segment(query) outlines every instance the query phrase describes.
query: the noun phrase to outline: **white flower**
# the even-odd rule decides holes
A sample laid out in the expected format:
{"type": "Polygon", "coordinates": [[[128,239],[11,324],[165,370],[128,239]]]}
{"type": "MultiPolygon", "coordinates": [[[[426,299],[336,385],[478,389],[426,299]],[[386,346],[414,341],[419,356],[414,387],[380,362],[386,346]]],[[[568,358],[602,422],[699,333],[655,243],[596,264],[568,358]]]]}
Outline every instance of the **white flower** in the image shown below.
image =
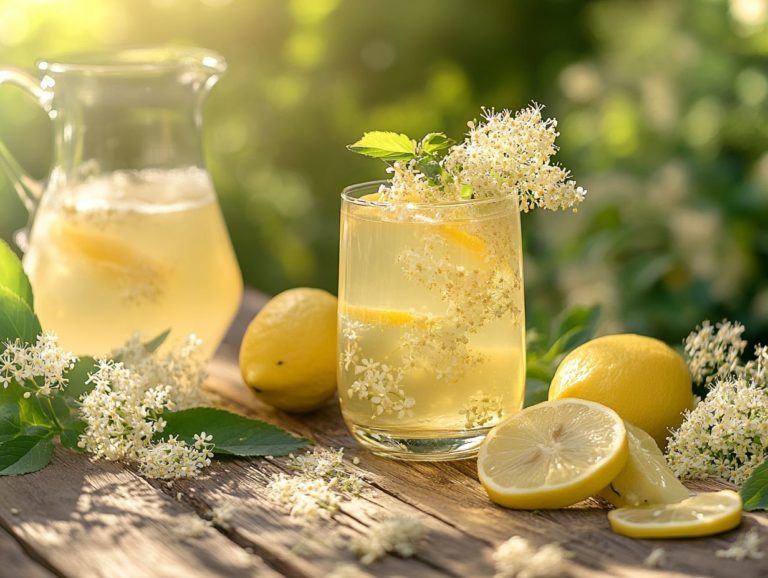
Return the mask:
{"type": "Polygon", "coordinates": [[[442,169],[447,174],[438,185],[431,184],[425,175],[420,172],[416,161],[396,162],[387,170],[392,175],[390,184],[381,186],[379,192],[382,199],[390,203],[462,201],[466,187],[470,187],[474,198],[504,197],[513,194],[518,194],[520,209],[526,212],[536,207],[552,210],[572,208],[583,201],[586,191],[571,180],[569,171],[551,162],[551,157],[558,152],[554,142],[558,135],[556,119],[543,119],[540,105],[532,105],[513,114],[510,110],[483,109],[483,121],[468,123],[470,129],[464,141],[452,147],[442,162],[442,169]]]}
{"type": "Polygon", "coordinates": [[[539,548],[534,547],[524,538],[517,536],[513,536],[497,548],[492,555],[496,571],[495,578],[550,578],[566,575],[566,560],[572,556],[556,544],[547,544],[539,548]]]}
{"type": "Polygon", "coordinates": [[[74,366],[77,359],[74,355],[60,348],[56,334],[46,332],[38,336],[34,344],[24,344],[19,340],[7,341],[2,344],[4,348],[0,356],[0,383],[6,389],[12,380],[22,387],[32,389],[38,396],[50,396],[56,390],[60,390],[66,387],[68,380],[65,376],[74,366]],[[42,385],[39,384],[38,379],[42,381],[42,385]]]}
{"type": "Polygon", "coordinates": [[[663,548],[655,547],[644,560],[643,563],[644,566],[650,568],[660,568],[664,563],[666,559],[666,552],[663,548]]]}
{"type": "Polygon", "coordinates": [[[204,361],[195,354],[201,342],[192,335],[174,350],[162,357],[148,352],[135,335],[126,345],[114,354],[123,361],[100,360],[96,371],[89,376],[88,383],[93,384],[93,389],[81,398],[79,412],[87,425],[77,444],[95,458],[134,463],[143,475],[153,478],[170,479],[195,477],[206,467],[210,465],[214,446],[211,435],[204,432],[195,435],[191,444],[172,436],[156,441],[157,435],[162,433],[166,424],[162,417],[163,412],[194,405],[200,400],[198,390],[204,376],[204,361]]]}
{"type": "Polygon", "coordinates": [[[760,548],[761,540],[756,530],[753,528],[745,533],[742,533],[734,543],[726,549],[721,549],[716,551],[716,556],[722,558],[734,559],[740,561],[747,559],[758,560],[764,558],[765,554],[760,548]]]}
{"type": "Polygon", "coordinates": [[[363,564],[369,564],[384,557],[388,553],[393,553],[406,558],[414,555],[420,542],[424,539],[427,530],[420,518],[400,515],[388,518],[369,528],[366,534],[353,537],[349,543],[350,550],[358,556],[363,564]]]}
{"type": "Polygon", "coordinates": [[[213,508],[211,516],[211,521],[213,524],[225,529],[231,528],[233,516],[235,512],[235,507],[230,504],[226,504],[224,505],[213,508]]]}
{"type": "Polygon", "coordinates": [[[723,379],[739,372],[743,367],[741,357],[747,345],[746,341],[741,338],[745,329],[743,325],[725,320],[713,326],[709,321],[705,321],[699,326],[685,339],[684,348],[689,368],[694,382],[701,385],[710,385],[719,379],[723,379]]]}
{"type": "Polygon", "coordinates": [[[768,457],[768,446],[765,442],[768,438],[768,390],[765,385],[739,377],[732,377],[715,383],[706,398],[691,411],[686,412],[684,422],[668,439],[667,458],[670,466],[678,477],[693,479],[711,476],[721,477],[741,486],[755,468],[768,457]]]}
{"type": "Polygon", "coordinates": [[[343,462],[343,450],[316,448],[311,452],[299,455],[290,455],[287,467],[295,473],[290,475],[284,473],[274,474],[267,487],[268,493],[273,501],[289,510],[291,516],[308,522],[330,518],[338,509],[344,497],[359,495],[362,489],[362,480],[357,474],[347,471],[343,462]]]}

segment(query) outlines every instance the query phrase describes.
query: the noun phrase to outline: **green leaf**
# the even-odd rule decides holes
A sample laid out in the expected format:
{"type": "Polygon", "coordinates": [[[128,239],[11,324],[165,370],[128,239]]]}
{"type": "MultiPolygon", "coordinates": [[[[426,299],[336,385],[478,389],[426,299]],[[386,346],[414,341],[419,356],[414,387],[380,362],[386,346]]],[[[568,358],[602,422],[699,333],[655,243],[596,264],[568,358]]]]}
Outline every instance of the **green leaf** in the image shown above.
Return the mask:
{"type": "Polygon", "coordinates": [[[143,344],[145,349],[147,353],[153,353],[165,342],[171,331],[170,328],[161,333],[157,336],[151,340],[143,344]]]}
{"type": "Polygon", "coordinates": [[[743,503],[743,508],[745,511],[768,510],[768,459],[754,470],[741,489],[741,495],[743,503]]]}
{"type": "Polygon", "coordinates": [[[310,442],[304,438],[296,437],[277,427],[261,421],[247,418],[221,409],[202,407],[172,412],[165,412],[162,417],[168,423],[159,438],[175,435],[188,443],[194,443],[194,435],[203,432],[213,435],[214,453],[224,455],[249,456],[286,455],[310,442]]]}
{"type": "Polygon", "coordinates": [[[20,435],[0,443],[0,475],[17,475],[29,473],[42,469],[48,465],[52,457],[54,448],[50,434],[41,434],[39,435],[20,435]]]}
{"type": "Polygon", "coordinates": [[[390,161],[403,160],[409,160],[415,157],[416,149],[416,142],[405,135],[392,132],[373,131],[365,133],[361,139],[346,148],[352,151],[367,156],[390,161]]]}
{"type": "Polygon", "coordinates": [[[0,348],[2,348],[2,343],[7,340],[13,341],[18,338],[27,343],[33,343],[41,332],[41,327],[38,319],[27,302],[21,297],[4,285],[0,285],[0,348]]]}
{"type": "Polygon", "coordinates": [[[463,199],[471,199],[473,196],[473,189],[471,185],[467,184],[463,184],[461,188],[461,190],[460,194],[463,199]]]}
{"type": "Polygon", "coordinates": [[[60,440],[63,447],[79,452],[83,452],[84,450],[78,446],[79,439],[86,429],[86,423],[82,420],[71,420],[60,433],[60,440]]]}
{"type": "Polygon", "coordinates": [[[68,372],[67,376],[68,382],[66,387],[61,391],[60,395],[67,399],[68,403],[80,401],[81,396],[91,391],[94,387],[94,383],[87,383],[89,376],[96,371],[96,362],[94,358],[85,356],[78,359],[72,369],[68,372]]]}
{"type": "Polygon", "coordinates": [[[450,148],[455,142],[454,140],[448,137],[444,133],[441,132],[437,133],[429,133],[421,140],[421,150],[426,153],[432,155],[440,151],[450,148]]]}
{"type": "Polygon", "coordinates": [[[21,428],[21,424],[18,404],[12,403],[6,403],[0,406],[0,442],[4,442],[20,434],[21,428]]]}
{"type": "Polygon", "coordinates": [[[0,286],[7,288],[10,292],[17,296],[23,301],[33,310],[33,295],[31,286],[27,277],[23,270],[21,262],[8,244],[0,239],[0,286]]]}

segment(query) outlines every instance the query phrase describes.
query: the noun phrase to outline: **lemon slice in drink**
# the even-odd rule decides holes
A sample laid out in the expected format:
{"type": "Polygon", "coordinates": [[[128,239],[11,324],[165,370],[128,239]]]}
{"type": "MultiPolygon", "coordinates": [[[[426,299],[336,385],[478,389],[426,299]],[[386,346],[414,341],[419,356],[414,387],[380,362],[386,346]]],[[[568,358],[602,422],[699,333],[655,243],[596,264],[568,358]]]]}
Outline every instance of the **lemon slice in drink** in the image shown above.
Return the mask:
{"type": "MultiPolygon", "coordinates": [[[[488,252],[488,247],[485,241],[480,237],[454,225],[446,224],[441,224],[434,227],[434,231],[445,239],[450,244],[463,250],[468,252],[477,258],[481,259],[485,258],[488,252]]],[[[361,196],[359,200],[370,202],[381,202],[381,195],[378,193],[371,193],[366,195],[361,196]]]]}
{"type": "Polygon", "coordinates": [[[727,531],[739,525],[742,514],[742,502],[738,493],[730,490],[706,493],[690,497],[678,503],[639,507],[624,507],[609,512],[608,518],[613,530],[620,534],[636,538],[680,538],[706,536],[727,531]]]}
{"type": "Polygon", "coordinates": [[[625,421],[629,446],[629,458],[624,468],[614,480],[598,494],[600,496],[618,507],[663,504],[679,502],[690,496],[690,492],[676,477],[667,464],[666,459],[653,438],[643,430],[625,421]]]}
{"type": "Polygon", "coordinates": [[[347,304],[342,307],[341,314],[349,319],[361,322],[367,325],[395,327],[410,325],[427,325],[431,317],[426,315],[422,315],[402,310],[372,308],[347,304]]]}
{"type": "Polygon", "coordinates": [[[628,457],[627,435],[623,420],[613,410],[594,402],[576,399],[565,399],[542,403],[528,408],[508,418],[491,431],[481,448],[478,459],[479,478],[490,498],[502,506],[521,509],[537,509],[566,507],[589,497],[603,488],[623,469],[628,457]]]}

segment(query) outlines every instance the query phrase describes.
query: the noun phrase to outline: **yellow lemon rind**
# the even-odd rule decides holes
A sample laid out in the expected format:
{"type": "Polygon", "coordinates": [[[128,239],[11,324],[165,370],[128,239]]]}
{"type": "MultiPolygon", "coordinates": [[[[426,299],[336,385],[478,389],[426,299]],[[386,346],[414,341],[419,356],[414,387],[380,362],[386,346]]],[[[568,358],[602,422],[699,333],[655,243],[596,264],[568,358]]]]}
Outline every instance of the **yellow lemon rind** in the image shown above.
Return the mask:
{"type": "Polygon", "coordinates": [[[740,497],[737,493],[730,490],[722,490],[718,494],[732,494],[734,507],[720,515],[708,517],[703,519],[657,524],[639,524],[626,521],[622,517],[622,513],[627,510],[645,509],[650,510],[665,506],[645,506],[638,508],[619,508],[608,513],[608,519],[613,531],[624,536],[635,538],[651,539],[703,537],[722,533],[734,529],[742,522],[742,505],[740,497]]]}

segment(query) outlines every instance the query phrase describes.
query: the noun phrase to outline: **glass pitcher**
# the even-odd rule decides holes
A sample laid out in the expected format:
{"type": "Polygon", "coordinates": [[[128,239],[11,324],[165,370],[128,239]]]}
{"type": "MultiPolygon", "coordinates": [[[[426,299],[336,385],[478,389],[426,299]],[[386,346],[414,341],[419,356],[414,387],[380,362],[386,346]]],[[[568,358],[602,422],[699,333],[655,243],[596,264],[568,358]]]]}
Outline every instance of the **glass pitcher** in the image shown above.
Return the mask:
{"type": "Polygon", "coordinates": [[[27,176],[0,142],[0,161],[30,213],[30,228],[17,235],[17,243],[25,253],[23,263],[34,290],[35,308],[44,329],[57,333],[62,346],[76,354],[105,355],[137,331],[148,339],[170,328],[172,340],[193,332],[202,339],[205,354],[211,355],[220,342],[239,305],[242,294],[242,279],[204,160],[200,133],[204,98],[226,69],[224,60],[215,53],[198,49],[144,48],[105,53],[76,55],[59,60],[41,60],[37,64],[41,79],[19,69],[0,70],[0,81],[22,87],[38,101],[54,122],[54,165],[45,183],[39,183],[27,176]]]}

